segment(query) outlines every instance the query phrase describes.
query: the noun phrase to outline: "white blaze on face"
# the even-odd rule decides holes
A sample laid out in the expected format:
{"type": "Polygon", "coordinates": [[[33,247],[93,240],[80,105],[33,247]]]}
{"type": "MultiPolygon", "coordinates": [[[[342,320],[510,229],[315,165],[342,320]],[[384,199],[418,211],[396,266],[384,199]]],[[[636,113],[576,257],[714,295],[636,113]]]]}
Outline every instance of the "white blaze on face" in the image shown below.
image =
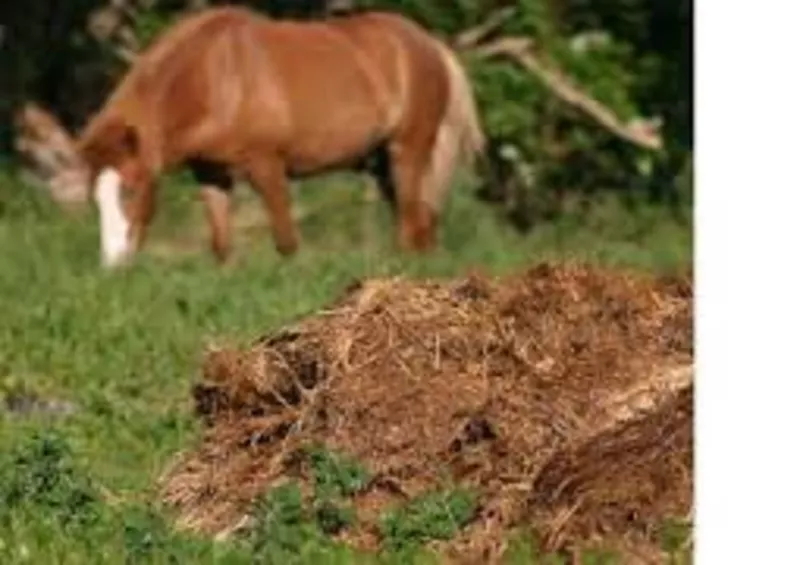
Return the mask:
{"type": "Polygon", "coordinates": [[[111,267],[117,266],[124,261],[129,252],[129,245],[128,234],[130,226],[123,209],[121,200],[122,178],[119,172],[112,168],[106,168],[98,175],[95,186],[94,197],[98,207],[100,217],[102,262],[104,266],[111,267]]]}

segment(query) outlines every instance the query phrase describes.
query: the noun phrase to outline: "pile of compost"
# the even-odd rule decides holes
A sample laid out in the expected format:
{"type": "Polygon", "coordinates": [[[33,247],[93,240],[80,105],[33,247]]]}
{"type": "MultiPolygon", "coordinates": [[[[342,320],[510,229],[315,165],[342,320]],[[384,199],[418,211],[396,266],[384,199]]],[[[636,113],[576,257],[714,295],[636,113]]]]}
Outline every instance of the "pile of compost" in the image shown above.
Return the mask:
{"type": "Polygon", "coordinates": [[[357,459],[370,471],[370,483],[352,499],[358,518],[340,537],[360,547],[375,548],[382,542],[377,524],[381,513],[427,492],[454,484],[478,494],[474,516],[455,537],[435,548],[458,561],[486,562],[501,554],[511,529],[535,532],[547,550],[568,552],[595,545],[619,548],[633,561],[659,560],[659,532],[665,521],[690,517],[692,505],[693,333],[691,278],[646,276],[573,264],[543,264],[502,280],[475,275],[456,281],[420,281],[398,278],[360,281],[326,309],[243,348],[208,350],[202,382],[194,390],[196,412],[206,425],[200,444],[177,458],[162,480],[163,498],[177,513],[179,527],[221,536],[245,527],[252,503],[261,494],[288,479],[307,480],[306,468],[296,462],[305,445],[316,444],[357,459]]]}

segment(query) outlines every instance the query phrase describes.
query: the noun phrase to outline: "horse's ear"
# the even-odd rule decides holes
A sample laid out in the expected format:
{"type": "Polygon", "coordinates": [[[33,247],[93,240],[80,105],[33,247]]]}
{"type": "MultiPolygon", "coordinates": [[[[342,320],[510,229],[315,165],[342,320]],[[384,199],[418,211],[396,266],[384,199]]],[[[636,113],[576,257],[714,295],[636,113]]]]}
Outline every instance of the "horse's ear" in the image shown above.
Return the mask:
{"type": "Polygon", "coordinates": [[[82,137],[79,146],[83,157],[92,165],[97,167],[120,162],[128,157],[134,156],[139,152],[140,144],[139,137],[134,127],[119,119],[111,119],[100,126],[91,128],[86,135],[82,137]]]}
{"type": "Polygon", "coordinates": [[[139,138],[135,128],[121,120],[114,120],[107,125],[105,135],[108,144],[121,154],[126,155],[135,155],[139,149],[139,138]]]}

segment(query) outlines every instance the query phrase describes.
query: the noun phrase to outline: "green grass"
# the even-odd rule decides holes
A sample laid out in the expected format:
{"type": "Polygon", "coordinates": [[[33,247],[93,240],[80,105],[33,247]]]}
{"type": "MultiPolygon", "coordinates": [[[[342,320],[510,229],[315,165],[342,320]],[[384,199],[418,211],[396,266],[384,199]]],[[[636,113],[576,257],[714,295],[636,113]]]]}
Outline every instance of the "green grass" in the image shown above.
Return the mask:
{"type": "MultiPolygon", "coordinates": [[[[174,454],[197,439],[198,423],[191,417],[190,387],[198,378],[203,347],[212,342],[240,344],[322,306],[356,277],[404,273],[413,276],[452,276],[477,267],[496,274],[512,271],[544,258],[572,258],[661,272],[683,267],[691,261],[691,229],[658,208],[641,203],[632,213],[611,199],[584,215],[542,225],[529,236],[517,235],[489,209],[474,202],[465,190],[456,192],[446,212],[441,250],[427,257],[404,256],[393,249],[393,231],[385,205],[363,201],[363,182],[344,175],[307,182],[297,194],[299,204],[307,213],[301,225],[304,242],[299,255],[285,260],[275,254],[257,203],[246,189],[237,192],[237,215],[242,221],[237,233],[235,262],[227,269],[216,268],[206,247],[206,228],[192,188],[177,178],[163,185],[162,204],[146,249],[129,269],[111,274],[98,269],[98,231],[94,211],[69,217],[7,175],[0,177],[0,401],[0,503],[0,563],[251,563],[254,546],[235,542],[216,543],[173,533],[155,500],[153,483],[174,454]],[[4,401],[24,394],[61,401],[73,407],[70,414],[8,413],[4,401]]],[[[313,537],[300,553],[300,562],[348,563],[360,559],[346,548],[316,544],[313,537]]]]}

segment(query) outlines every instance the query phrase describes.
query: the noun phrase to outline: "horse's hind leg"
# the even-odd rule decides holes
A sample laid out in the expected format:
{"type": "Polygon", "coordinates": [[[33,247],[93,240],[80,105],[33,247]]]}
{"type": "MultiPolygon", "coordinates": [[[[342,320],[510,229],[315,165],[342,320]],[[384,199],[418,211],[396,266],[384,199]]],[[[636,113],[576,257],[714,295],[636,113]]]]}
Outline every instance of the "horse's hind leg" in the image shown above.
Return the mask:
{"type": "Polygon", "coordinates": [[[230,253],[231,241],[231,228],[230,224],[231,206],[231,194],[233,186],[233,178],[229,171],[224,165],[200,160],[191,161],[188,165],[195,179],[201,186],[201,194],[205,207],[207,219],[211,232],[211,249],[220,262],[226,261],[230,253]]]}
{"type": "Polygon", "coordinates": [[[277,251],[283,255],[290,255],[296,252],[299,245],[299,238],[296,226],[291,215],[291,202],[285,165],[280,159],[271,159],[262,155],[257,155],[246,162],[245,169],[251,184],[260,195],[270,220],[271,230],[277,251]]]}
{"type": "Polygon", "coordinates": [[[373,175],[382,196],[396,212],[397,202],[395,181],[393,174],[390,157],[388,149],[384,144],[375,149],[370,158],[370,162],[368,168],[369,173],[373,175]]]}
{"type": "Polygon", "coordinates": [[[404,250],[427,251],[436,245],[435,237],[436,219],[433,211],[423,198],[422,189],[424,174],[427,169],[430,144],[422,143],[412,144],[394,141],[390,147],[391,165],[395,186],[396,208],[399,245],[404,250]]]}

